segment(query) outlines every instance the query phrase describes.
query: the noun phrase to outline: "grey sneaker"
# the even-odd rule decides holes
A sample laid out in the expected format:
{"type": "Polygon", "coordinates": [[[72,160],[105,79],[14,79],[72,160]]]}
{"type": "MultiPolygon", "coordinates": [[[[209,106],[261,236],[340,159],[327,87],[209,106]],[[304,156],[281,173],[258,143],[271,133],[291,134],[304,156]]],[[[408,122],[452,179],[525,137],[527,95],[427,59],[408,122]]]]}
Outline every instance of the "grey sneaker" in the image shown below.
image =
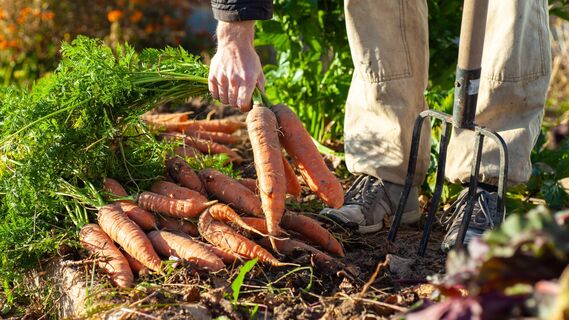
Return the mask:
{"type": "MultiPolygon", "coordinates": [[[[498,214],[497,202],[498,197],[496,192],[491,192],[479,187],[476,194],[476,201],[474,205],[469,226],[465,235],[464,244],[468,244],[472,239],[481,237],[484,232],[497,226],[502,222],[503,216],[498,214]]],[[[453,248],[455,244],[466,207],[468,198],[468,188],[465,188],[459,195],[457,199],[443,215],[441,219],[442,224],[448,230],[442,243],[441,248],[445,253],[453,248]]]]}
{"type": "MultiPolygon", "coordinates": [[[[347,227],[357,229],[361,234],[376,232],[382,229],[387,222],[389,216],[395,213],[396,208],[403,186],[381,181],[383,180],[367,175],[359,175],[346,193],[343,207],[338,209],[330,208],[325,208],[320,213],[347,227]]],[[[413,223],[419,220],[420,217],[418,199],[418,187],[413,187],[411,191],[402,220],[403,223],[413,223]]]]}

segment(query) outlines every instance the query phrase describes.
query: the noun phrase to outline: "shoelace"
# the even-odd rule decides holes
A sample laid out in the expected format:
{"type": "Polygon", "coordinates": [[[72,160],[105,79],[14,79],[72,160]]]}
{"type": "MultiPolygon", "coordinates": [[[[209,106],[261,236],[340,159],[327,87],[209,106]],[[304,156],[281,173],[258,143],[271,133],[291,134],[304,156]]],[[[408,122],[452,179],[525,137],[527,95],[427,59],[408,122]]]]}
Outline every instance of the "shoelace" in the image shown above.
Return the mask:
{"type": "MultiPolygon", "coordinates": [[[[490,214],[491,209],[489,207],[489,201],[491,200],[486,197],[487,192],[483,190],[478,190],[475,196],[480,207],[480,211],[483,216],[483,221],[478,221],[478,216],[475,216],[474,219],[471,219],[470,223],[480,227],[485,227],[488,223],[491,229],[495,227],[495,223],[490,214]]],[[[462,210],[456,210],[457,208],[461,208],[463,205],[466,206],[468,198],[468,192],[466,192],[458,198],[448,209],[444,211],[443,215],[440,220],[440,222],[448,231],[454,224],[454,222],[465,212],[462,210]],[[448,217],[447,216],[449,212],[453,212],[448,217]]],[[[455,225],[460,226],[460,223],[455,225]]]]}
{"type": "MultiPolygon", "coordinates": [[[[371,206],[376,204],[376,200],[381,189],[386,190],[382,180],[368,175],[359,175],[347,191],[346,193],[344,205],[355,204],[362,205],[364,210],[365,211],[369,211],[371,206]],[[375,190],[373,184],[378,183],[375,190]]],[[[393,204],[387,192],[384,192],[387,204],[393,211],[393,204]]]]}

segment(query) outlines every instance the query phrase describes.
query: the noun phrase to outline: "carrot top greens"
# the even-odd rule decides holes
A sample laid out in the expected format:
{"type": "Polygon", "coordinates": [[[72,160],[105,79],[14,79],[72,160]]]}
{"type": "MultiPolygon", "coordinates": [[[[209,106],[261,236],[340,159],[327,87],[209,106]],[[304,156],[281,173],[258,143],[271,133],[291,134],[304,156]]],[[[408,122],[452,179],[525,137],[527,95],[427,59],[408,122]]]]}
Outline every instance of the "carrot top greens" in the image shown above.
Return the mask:
{"type": "Polygon", "coordinates": [[[0,279],[5,279],[7,285],[21,276],[21,268],[34,265],[46,253],[53,251],[82,225],[87,223],[92,208],[105,204],[99,192],[104,177],[114,177],[126,183],[127,187],[135,192],[149,185],[154,178],[162,174],[166,154],[173,145],[159,143],[139,119],[140,115],[158,104],[186,99],[190,96],[207,96],[207,66],[182,49],[167,48],[162,50],[148,49],[138,54],[128,45],[112,49],[99,40],[80,37],[70,43],[63,44],[61,51],[62,58],[56,72],[38,81],[31,89],[18,90],[10,88],[0,91],[0,251],[6,255],[0,261],[0,279]]]}

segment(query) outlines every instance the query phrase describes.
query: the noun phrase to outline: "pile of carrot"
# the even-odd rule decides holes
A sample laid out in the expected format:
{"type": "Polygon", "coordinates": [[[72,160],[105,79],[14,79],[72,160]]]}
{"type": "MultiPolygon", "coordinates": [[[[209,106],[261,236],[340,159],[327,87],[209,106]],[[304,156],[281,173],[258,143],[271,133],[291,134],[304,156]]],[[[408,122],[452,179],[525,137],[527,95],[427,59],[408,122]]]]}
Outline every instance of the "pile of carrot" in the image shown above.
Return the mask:
{"type": "Polygon", "coordinates": [[[256,106],[248,113],[246,123],[229,120],[189,120],[187,114],[145,114],[142,119],[150,126],[158,130],[160,139],[179,140],[184,143],[182,157],[174,155],[167,160],[165,175],[169,181],[158,181],[148,190],[131,197],[117,181],[108,178],[103,184],[110,203],[99,209],[98,224],[90,224],[81,229],[80,238],[82,245],[96,256],[98,266],[110,276],[112,283],[120,287],[133,286],[135,273],[161,272],[161,259],[173,257],[183,260],[196,269],[214,272],[221,270],[227,264],[254,258],[274,266],[288,265],[277,258],[282,254],[290,256],[299,251],[312,255],[315,261],[325,262],[335,260],[329,254],[344,257],[343,246],[318,221],[306,216],[286,211],[285,202],[287,194],[299,200],[302,189],[294,169],[299,172],[308,187],[328,206],[339,207],[343,202],[343,192],[340,183],[328,169],[310,137],[295,114],[283,104],[269,108],[256,106]],[[183,158],[200,153],[225,153],[234,163],[240,163],[243,159],[227,145],[242,141],[234,132],[247,127],[253,152],[257,179],[234,179],[212,168],[195,172],[183,158]],[[292,160],[292,165],[285,156],[283,148],[292,160]]]}

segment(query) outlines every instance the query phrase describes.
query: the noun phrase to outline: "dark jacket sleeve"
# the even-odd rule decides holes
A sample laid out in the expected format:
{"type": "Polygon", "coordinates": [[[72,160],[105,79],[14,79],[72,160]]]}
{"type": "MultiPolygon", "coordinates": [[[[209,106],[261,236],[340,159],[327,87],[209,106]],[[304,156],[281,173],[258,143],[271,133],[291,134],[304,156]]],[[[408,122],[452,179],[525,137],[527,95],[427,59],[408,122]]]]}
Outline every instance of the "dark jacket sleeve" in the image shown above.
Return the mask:
{"type": "Polygon", "coordinates": [[[273,0],[211,0],[212,9],[215,19],[230,22],[234,21],[257,20],[266,20],[272,18],[273,10],[273,0]]]}

